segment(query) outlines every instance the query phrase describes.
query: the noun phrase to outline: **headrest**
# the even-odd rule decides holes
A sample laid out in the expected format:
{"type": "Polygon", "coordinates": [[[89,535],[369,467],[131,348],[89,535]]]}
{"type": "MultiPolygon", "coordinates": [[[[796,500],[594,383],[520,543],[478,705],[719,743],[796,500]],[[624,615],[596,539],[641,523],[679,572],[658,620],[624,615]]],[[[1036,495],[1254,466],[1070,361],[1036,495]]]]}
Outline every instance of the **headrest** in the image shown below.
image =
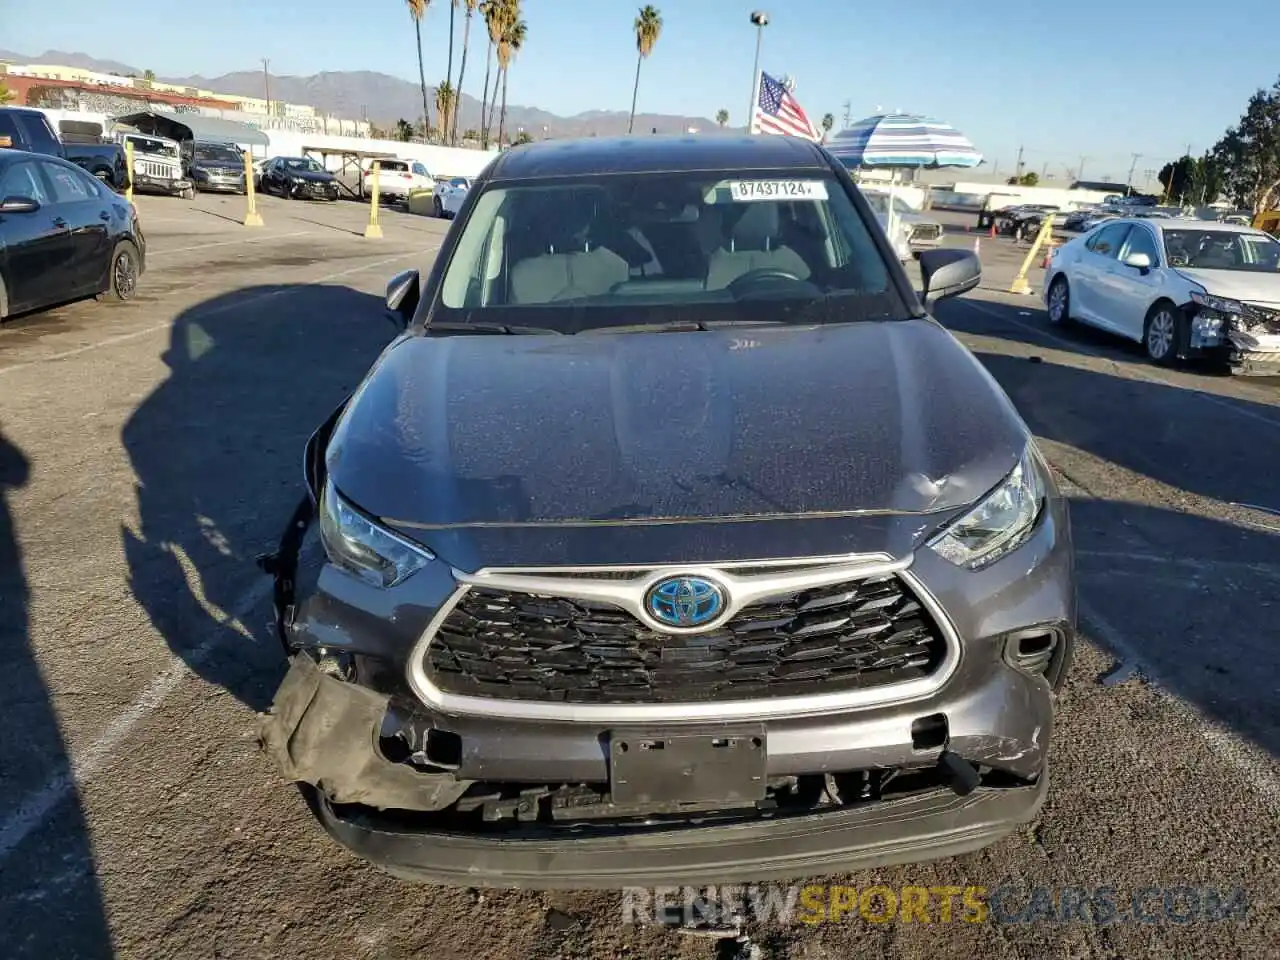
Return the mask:
{"type": "Polygon", "coordinates": [[[777,205],[772,202],[757,202],[749,205],[732,229],[731,235],[735,250],[767,250],[777,245],[775,241],[780,229],[780,219],[777,205]]]}

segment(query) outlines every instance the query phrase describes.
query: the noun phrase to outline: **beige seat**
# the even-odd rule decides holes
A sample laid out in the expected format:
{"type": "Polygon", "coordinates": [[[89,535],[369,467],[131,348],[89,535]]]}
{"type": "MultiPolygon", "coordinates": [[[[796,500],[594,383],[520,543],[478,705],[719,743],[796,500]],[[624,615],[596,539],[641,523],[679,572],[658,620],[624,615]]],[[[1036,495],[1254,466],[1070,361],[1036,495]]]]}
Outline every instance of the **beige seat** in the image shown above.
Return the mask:
{"type": "Polygon", "coordinates": [[[616,254],[602,247],[590,248],[569,253],[548,253],[518,262],[511,271],[511,299],[514,304],[536,304],[602,295],[631,277],[628,263],[616,254]]]}
{"type": "Polygon", "coordinates": [[[780,243],[780,218],[778,204],[770,202],[757,202],[747,206],[730,231],[728,247],[721,246],[712,252],[708,260],[707,289],[723,289],[740,277],[752,271],[764,269],[782,270],[802,280],[809,279],[810,271],[802,258],[792,249],[780,243]]]}

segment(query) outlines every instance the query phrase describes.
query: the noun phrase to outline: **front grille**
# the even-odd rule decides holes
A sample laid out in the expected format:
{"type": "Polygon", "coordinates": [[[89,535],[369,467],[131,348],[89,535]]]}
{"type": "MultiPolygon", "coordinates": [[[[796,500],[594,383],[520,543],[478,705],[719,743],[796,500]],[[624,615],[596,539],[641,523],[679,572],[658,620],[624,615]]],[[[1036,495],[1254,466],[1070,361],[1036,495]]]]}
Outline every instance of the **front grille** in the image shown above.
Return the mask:
{"type": "Polygon", "coordinates": [[[438,629],[426,652],[427,672],[433,684],[445,693],[512,700],[597,704],[625,704],[724,701],[852,691],[919,679],[933,673],[945,657],[946,642],[936,622],[900,578],[889,575],[812,589],[745,607],[714,632],[678,636],[651,630],[622,608],[609,604],[473,587],[466,591],[438,629]]]}
{"type": "Polygon", "coordinates": [[[175,179],[175,170],[171,166],[146,160],[139,159],[135,161],[135,173],[156,179],[166,180],[175,179]]]}

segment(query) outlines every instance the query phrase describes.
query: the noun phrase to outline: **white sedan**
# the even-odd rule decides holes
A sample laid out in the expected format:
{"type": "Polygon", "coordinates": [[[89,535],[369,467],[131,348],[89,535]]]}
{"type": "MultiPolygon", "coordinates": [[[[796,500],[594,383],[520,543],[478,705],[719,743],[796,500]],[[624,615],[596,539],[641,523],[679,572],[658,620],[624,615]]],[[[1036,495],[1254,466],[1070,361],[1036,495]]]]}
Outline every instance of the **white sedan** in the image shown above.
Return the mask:
{"type": "Polygon", "coordinates": [[[1179,359],[1208,357],[1226,360],[1237,373],[1280,374],[1280,242],[1251,227],[1187,219],[1122,218],[1108,221],[1057,249],[1046,271],[1044,295],[1049,321],[1057,325],[1076,320],[1142,343],[1152,361],[1168,365],[1179,359]]]}
{"type": "Polygon", "coordinates": [[[465,177],[454,177],[436,187],[433,205],[435,216],[451,218],[456,217],[469,192],[471,180],[465,177]]]}
{"type": "MultiPolygon", "coordinates": [[[[389,158],[378,161],[379,169],[378,183],[380,198],[386,200],[407,199],[412,191],[430,191],[436,183],[424,164],[418,161],[389,158]]],[[[372,193],[372,163],[364,176],[364,191],[367,196],[372,193]]]]}

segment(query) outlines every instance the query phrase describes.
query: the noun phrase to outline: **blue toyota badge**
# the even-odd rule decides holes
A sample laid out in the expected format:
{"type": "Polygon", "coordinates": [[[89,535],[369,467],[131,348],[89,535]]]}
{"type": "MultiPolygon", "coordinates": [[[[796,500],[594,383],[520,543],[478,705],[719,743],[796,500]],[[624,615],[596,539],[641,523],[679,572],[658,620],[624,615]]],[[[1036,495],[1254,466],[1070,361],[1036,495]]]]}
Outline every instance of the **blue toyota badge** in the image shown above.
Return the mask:
{"type": "Polygon", "coordinates": [[[646,606],[650,615],[660,623],[676,628],[692,628],[708,624],[721,615],[725,605],[725,596],[721,587],[711,581],[698,577],[679,576],[658,581],[647,593],[646,606]]]}

